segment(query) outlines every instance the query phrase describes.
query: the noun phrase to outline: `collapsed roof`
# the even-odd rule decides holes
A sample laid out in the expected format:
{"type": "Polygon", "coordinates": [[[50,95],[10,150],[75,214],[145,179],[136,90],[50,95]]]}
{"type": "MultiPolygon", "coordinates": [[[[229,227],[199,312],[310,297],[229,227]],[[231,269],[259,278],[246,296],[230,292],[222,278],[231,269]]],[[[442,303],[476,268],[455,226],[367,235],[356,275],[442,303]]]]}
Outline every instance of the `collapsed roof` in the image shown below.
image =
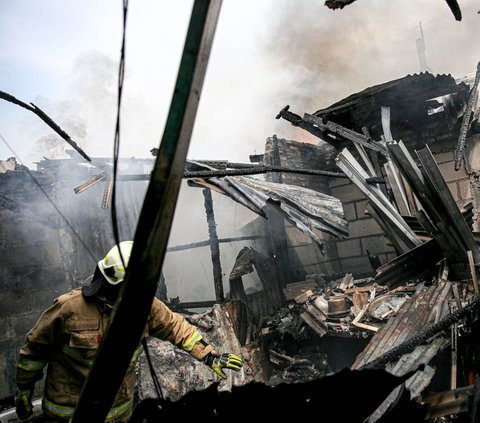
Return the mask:
{"type": "MultiPolygon", "coordinates": [[[[304,187],[265,181],[258,178],[237,176],[230,177],[226,176],[222,178],[214,177],[203,180],[196,180],[195,183],[199,185],[212,188],[216,191],[226,195],[263,217],[267,217],[264,210],[267,202],[275,204],[284,216],[295,224],[297,228],[306,234],[323,249],[323,244],[315,234],[314,229],[329,233],[338,237],[348,237],[348,225],[343,216],[342,204],[338,198],[304,187]]],[[[194,163],[198,168],[212,170],[211,166],[194,163]]]]}
{"type": "MultiPolygon", "coordinates": [[[[315,132],[329,143],[315,146],[320,151],[327,146],[336,151],[336,167],[342,158],[347,176],[363,189],[370,204],[370,211],[397,249],[397,258],[382,266],[375,266],[376,274],[369,278],[356,278],[351,276],[328,282],[319,275],[279,287],[275,261],[250,248],[241,250],[229,279],[230,289],[224,308],[215,307],[215,318],[200,326],[211,336],[227,335],[228,342],[239,341],[252,373],[235,380],[240,386],[251,380],[261,380],[276,387],[283,381],[305,381],[309,378],[326,379],[321,391],[327,390],[338,357],[319,350],[334,339],[352,339],[361,347],[347,365],[353,369],[383,368],[400,379],[394,379],[397,387],[407,380],[408,393],[436,416],[450,415],[452,411],[431,389],[431,381],[441,373],[432,363],[437,357],[451,352],[458,342],[460,353],[465,352],[465,372],[471,371],[471,358],[478,345],[474,337],[478,311],[476,271],[478,254],[475,235],[466,209],[462,213],[438,172],[434,158],[426,147],[443,141],[454,147],[470,92],[464,83],[457,84],[451,77],[420,74],[368,89],[330,107],[292,122],[315,132]],[[253,292],[244,289],[242,278],[253,270],[259,274],[264,290],[253,292]],[[376,168],[362,148],[367,149],[370,143],[378,157],[378,165],[390,164],[392,173],[376,168]],[[417,128],[402,120],[412,109],[419,113],[417,128]],[[233,319],[233,328],[214,324],[215,319],[223,321],[227,315],[233,319]],[[352,139],[360,140],[362,147],[352,151],[352,139]],[[391,135],[402,141],[388,140],[386,127],[391,135]],[[418,152],[416,161],[411,153],[419,147],[423,150],[418,152]],[[446,95],[449,100],[430,102],[446,95]],[[469,342],[471,350],[465,351],[464,342],[469,342]],[[404,113],[395,113],[397,103],[404,113]],[[381,112],[390,106],[390,115],[381,112]],[[417,94],[404,97],[400,92],[417,94]],[[362,122],[362,107],[366,111],[362,122]],[[408,202],[409,197],[419,201],[408,202]],[[395,148],[401,151],[395,156],[395,148]]],[[[194,180],[198,184],[220,191],[263,216],[265,204],[273,202],[284,215],[319,245],[312,235],[314,228],[344,239],[348,233],[339,198],[304,187],[263,181],[253,178],[227,176],[194,180]]],[[[460,395],[463,400],[454,404],[455,412],[465,412],[471,408],[468,398],[474,388],[469,385],[443,390],[450,395],[460,395]]],[[[383,415],[396,404],[403,393],[393,393],[382,410],[379,401],[368,409],[368,416],[374,410],[383,415]]],[[[172,386],[172,396],[194,390],[200,380],[178,377],[185,382],[180,393],[172,386]]],[[[163,351],[158,358],[159,366],[171,367],[170,353],[163,351]]],[[[475,143],[475,126],[469,125],[469,142],[475,143]]],[[[51,170],[56,165],[47,160],[42,166],[51,170]]],[[[191,162],[192,169],[206,168],[203,164],[191,162]]],[[[1,175],[6,180],[15,174],[8,170],[1,175]]],[[[1,168],[10,169],[13,163],[8,162],[1,168]]],[[[205,387],[210,386],[212,380],[205,380],[205,387]]],[[[474,215],[479,204],[473,203],[474,215]]],[[[294,118],[284,113],[283,117],[294,118]]]]}

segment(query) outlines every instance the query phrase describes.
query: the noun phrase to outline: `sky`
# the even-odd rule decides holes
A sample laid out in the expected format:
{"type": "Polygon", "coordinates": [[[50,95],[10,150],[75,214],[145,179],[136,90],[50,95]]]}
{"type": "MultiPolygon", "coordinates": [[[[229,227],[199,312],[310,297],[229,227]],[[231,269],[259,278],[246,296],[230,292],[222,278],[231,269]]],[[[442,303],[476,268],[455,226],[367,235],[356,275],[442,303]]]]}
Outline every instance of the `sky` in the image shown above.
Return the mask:
{"type": "MultiPolygon", "coordinates": [[[[272,135],[312,142],[318,141],[274,116],[288,103],[297,114],[311,113],[363,88],[420,71],[415,42],[420,35],[420,21],[425,35],[427,61],[433,72],[461,76],[475,71],[480,55],[480,47],[473,42],[479,39],[480,4],[473,0],[458,1],[464,15],[461,22],[456,21],[444,0],[420,0],[413,2],[394,0],[359,0],[341,10],[329,10],[321,0],[224,0],[221,10],[188,156],[192,159],[216,159],[249,163],[249,154],[262,154],[266,138],[272,135]]],[[[121,43],[122,5],[121,0],[83,0],[79,2],[56,0],[0,0],[0,89],[27,103],[32,102],[42,109],[56,122],[91,156],[112,156],[116,110],[118,67],[121,43]]],[[[150,157],[150,149],[159,145],[169,107],[193,2],[185,0],[174,1],[130,0],[127,24],[126,71],[122,112],[121,156],[150,157]]],[[[63,151],[70,147],[32,113],[0,99],[0,132],[27,166],[44,157],[63,157],[63,151]]],[[[12,156],[9,149],[0,141],[0,160],[12,156]]]]}
{"type": "MultiPolygon", "coordinates": [[[[475,0],[458,0],[464,18],[457,22],[444,0],[359,0],[341,10],[328,9],[322,0],[223,0],[188,154],[191,160],[221,160],[248,163],[250,154],[263,154],[266,138],[274,135],[299,141],[317,143],[318,139],[274,116],[287,104],[297,114],[312,113],[365,88],[421,71],[415,45],[422,24],[425,39],[427,63],[434,74],[450,74],[457,78],[474,73],[480,58],[480,3],[475,0]]],[[[75,2],[64,0],[0,0],[0,90],[41,108],[90,156],[112,157],[116,112],[118,69],[122,35],[122,0],[84,0],[75,2]]],[[[124,93],[121,114],[120,157],[152,157],[149,150],[159,146],[170,104],[193,2],[189,0],[130,0],[127,21],[124,93]]],[[[19,161],[34,169],[36,161],[46,158],[63,158],[69,146],[34,114],[0,99],[0,134],[13,149],[19,161]]],[[[230,236],[250,217],[240,205],[231,206],[231,200],[215,196],[214,204],[230,212],[217,215],[219,236],[230,236]]],[[[177,244],[208,239],[206,224],[180,231],[178,222],[192,221],[192,207],[177,207],[173,230],[177,244]]],[[[183,268],[168,275],[181,282],[189,271],[184,255],[179,255],[183,268]]],[[[0,161],[14,154],[0,139],[0,161]]],[[[198,265],[205,280],[211,279],[207,254],[206,262],[198,265]]],[[[223,270],[228,272],[236,253],[232,251],[223,270]]],[[[203,203],[201,191],[197,190],[195,201],[203,203]]],[[[203,207],[198,207],[200,220],[205,221],[203,207]]]]}

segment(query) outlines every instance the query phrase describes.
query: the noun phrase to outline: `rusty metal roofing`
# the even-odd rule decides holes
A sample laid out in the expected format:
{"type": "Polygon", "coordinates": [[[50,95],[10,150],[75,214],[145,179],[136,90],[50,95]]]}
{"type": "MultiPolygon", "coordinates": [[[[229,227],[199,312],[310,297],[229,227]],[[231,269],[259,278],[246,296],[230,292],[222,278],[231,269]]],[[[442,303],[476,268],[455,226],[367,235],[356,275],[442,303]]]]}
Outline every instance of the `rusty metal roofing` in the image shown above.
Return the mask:
{"type": "Polygon", "coordinates": [[[385,353],[409,339],[416,334],[438,322],[441,319],[449,312],[448,305],[448,301],[451,297],[452,287],[452,282],[446,281],[439,284],[436,284],[427,289],[416,294],[406,301],[399,310],[396,316],[390,318],[386,324],[372,337],[371,341],[361,353],[357,357],[351,369],[359,368],[383,355],[385,353]]]}

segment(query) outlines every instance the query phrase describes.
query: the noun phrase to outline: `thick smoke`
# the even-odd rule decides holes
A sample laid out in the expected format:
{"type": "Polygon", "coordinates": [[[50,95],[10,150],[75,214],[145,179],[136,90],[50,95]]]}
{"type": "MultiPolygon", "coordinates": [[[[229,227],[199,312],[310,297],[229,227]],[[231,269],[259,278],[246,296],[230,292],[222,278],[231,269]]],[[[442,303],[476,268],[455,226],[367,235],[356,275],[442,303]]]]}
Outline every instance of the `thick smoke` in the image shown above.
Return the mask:
{"type": "MultiPolygon", "coordinates": [[[[287,104],[301,115],[305,112],[312,113],[365,88],[421,71],[416,49],[416,39],[421,36],[419,22],[422,26],[425,35],[427,61],[434,74],[446,73],[458,77],[475,71],[476,65],[480,59],[480,48],[473,42],[480,34],[478,6],[474,1],[460,2],[464,19],[460,22],[456,21],[445,2],[434,0],[410,2],[375,0],[359,0],[341,10],[331,10],[325,7],[322,1],[309,0],[300,2],[280,1],[267,22],[269,36],[263,44],[265,54],[271,64],[272,74],[277,89],[272,89],[270,100],[272,104],[278,103],[278,107],[287,104]]],[[[299,132],[286,129],[288,123],[279,121],[274,131],[283,136],[290,133],[294,136],[299,132]]]]}
{"type": "MultiPolygon", "coordinates": [[[[98,53],[88,53],[80,56],[72,66],[73,70],[70,76],[70,86],[65,99],[58,101],[53,101],[43,98],[36,99],[34,103],[39,107],[63,129],[89,156],[102,157],[111,157],[113,152],[113,134],[115,114],[116,86],[114,77],[117,65],[105,56],[98,53]]],[[[26,160],[34,161],[41,157],[46,157],[50,159],[66,158],[65,150],[72,149],[61,137],[48,127],[39,119],[35,115],[31,114],[24,119],[28,122],[28,138],[37,140],[26,160]]]]}
{"type": "MultiPolygon", "coordinates": [[[[377,0],[358,0],[342,10],[330,10],[317,0],[288,1],[278,0],[270,3],[223,2],[222,8],[188,155],[190,159],[228,160],[234,162],[248,162],[248,155],[263,153],[266,138],[273,135],[315,143],[319,140],[283,120],[275,120],[276,113],[288,103],[297,114],[311,113],[370,86],[420,71],[415,42],[420,35],[419,25],[421,21],[425,37],[427,62],[434,73],[449,73],[459,77],[475,71],[480,52],[475,42],[479,37],[478,6],[474,0],[461,1],[463,20],[457,23],[444,1],[428,0],[414,2],[377,0]]],[[[88,52],[81,54],[72,66],[70,87],[61,102],[35,97],[34,102],[58,123],[92,157],[112,157],[116,113],[118,60],[115,54],[88,52]]],[[[127,40],[126,73],[122,107],[122,133],[120,153],[122,157],[151,157],[148,150],[159,145],[171,92],[159,88],[160,71],[172,58],[163,54],[156,44],[171,35],[163,34],[161,39],[149,26],[147,41],[134,45],[135,27],[131,25],[127,40]],[[135,61],[148,56],[148,73],[135,61]]],[[[213,281],[209,248],[203,248],[184,253],[168,253],[164,268],[170,296],[180,295],[182,300],[213,299],[213,281]]],[[[201,190],[183,184],[169,241],[170,246],[206,240],[208,232],[201,190]]],[[[24,117],[26,139],[37,141],[26,160],[37,161],[44,157],[53,158],[66,157],[63,151],[71,148],[33,115],[24,117]]],[[[255,217],[228,198],[214,195],[214,201],[219,237],[238,236],[242,226],[255,217]]],[[[235,258],[242,245],[221,246],[222,269],[227,279],[235,258]]]]}
{"type": "MultiPolygon", "coordinates": [[[[115,124],[117,91],[116,80],[117,64],[104,55],[92,52],[80,56],[75,62],[70,80],[68,100],[51,101],[41,97],[35,101],[91,158],[113,157],[113,137],[115,124]]],[[[204,247],[166,254],[163,270],[170,298],[179,296],[182,301],[211,300],[215,298],[210,248],[204,247]]],[[[146,120],[141,117],[150,113],[131,89],[123,94],[120,157],[150,158],[155,163],[148,149],[158,145],[159,134],[150,126],[142,127],[146,120]]],[[[183,183],[176,209],[175,217],[170,235],[169,246],[174,246],[208,240],[208,231],[202,189],[192,188],[183,183]]],[[[32,114],[27,125],[29,136],[37,139],[28,158],[37,162],[43,158],[54,159],[69,158],[64,152],[73,148],[32,114]]],[[[223,196],[214,193],[215,216],[219,238],[239,235],[239,230],[243,224],[255,217],[252,213],[223,196]]],[[[70,210],[70,215],[81,220],[78,215],[83,215],[90,222],[85,213],[85,208],[102,219],[109,219],[110,209],[104,211],[100,206],[105,182],[100,182],[97,186],[77,195],[71,195],[63,201],[59,200],[57,205],[61,211],[70,210]],[[83,204],[80,208],[70,207],[70,203],[83,204]],[[87,197],[90,204],[84,205],[87,197]]],[[[228,275],[238,252],[244,244],[221,245],[222,270],[225,276],[225,292],[228,291],[228,275]]],[[[67,172],[57,173],[60,182],[70,192],[84,180],[75,179],[67,172]]],[[[117,205],[120,214],[129,213],[125,208],[127,204],[137,206],[130,212],[138,216],[142,204],[140,200],[134,203],[118,200],[117,205]]],[[[120,224],[122,238],[134,238],[135,226],[124,227],[120,224]]],[[[77,226],[78,233],[86,239],[90,238],[91,225],[77,226]]],[[[128,182],[137,186],[136,191],[145,194],[146,182],[128,182]]],[[[112,227],[105,227],[103,231],[108,239],[112,239],[112,227]]],[[[130,76],[127,72],[124,86],[129,87],[130,76]]],[[[52,214],[51,206],[39,213],[52,214]]],[[[119,182],[117,186],[121,192],[123,183],[119,182]]],[[[123,171],[120,163],[119,172],[123,171]]]]}
{"type": "Polygon", "coordinates": [[[478,6],[474,0],[461,1],[463,17],[462,22],[457,22],[444,0],[405,1],[359,0],[341,10],[332,10],[325,7],[323,1],[311,0],[294,1],[281,0],[273,2],[232,2],[223,4],[190,149],[191,158],[210,158],[248,161],[248,154],[262,154],[266,138],[273,135],[316,143],[318,139],[284,121],[274,118],[285,105],[301,115],[305,112],[311,113],[368,87],[419,72],[420,68],[415,41],[421,36],[419,23],[424,31],[427,61],[434,73],[445,73],[460,77],[475,71],[477,63],[480,59],[480,49],[474,42],[480,34],[478,6]]]}

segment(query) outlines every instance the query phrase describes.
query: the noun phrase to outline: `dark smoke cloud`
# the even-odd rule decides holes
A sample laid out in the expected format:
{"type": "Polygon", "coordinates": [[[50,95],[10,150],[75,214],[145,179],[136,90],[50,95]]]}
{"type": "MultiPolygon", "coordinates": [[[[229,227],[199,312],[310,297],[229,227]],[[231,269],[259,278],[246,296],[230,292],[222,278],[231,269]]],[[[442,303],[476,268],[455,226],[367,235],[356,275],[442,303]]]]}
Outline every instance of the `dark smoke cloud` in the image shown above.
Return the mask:
{"type": "MultiPolygon", "coordinates": [[[[376,0],[359,0],[341,10],[331,10],[325,7],[323,1],[309,0],[298,2],[284,0],[278,2],[267,23],[269,37],[264,40],[263,49],[270,61],[275,73],[283,74],[282,80],[290,80],[272,93],[273,101],[291,104],[293,110],[311,113],[368,87],[420,71],[415,41],[420,35],[420,21],[425,35],[427,60],[434,73],[449,73],[457,77],[473,72],[480,57],[480,50],[474,42],[480,34],[479,25],[478,4],[473,1],[460,2],[464,18],[461,22],[456,21],[444,1],[430,0],[411,2],[376,0]]],[[[286,122],[279,122],[276,129],[282,135],[299,133],[285,128],[286,122]]]]}

